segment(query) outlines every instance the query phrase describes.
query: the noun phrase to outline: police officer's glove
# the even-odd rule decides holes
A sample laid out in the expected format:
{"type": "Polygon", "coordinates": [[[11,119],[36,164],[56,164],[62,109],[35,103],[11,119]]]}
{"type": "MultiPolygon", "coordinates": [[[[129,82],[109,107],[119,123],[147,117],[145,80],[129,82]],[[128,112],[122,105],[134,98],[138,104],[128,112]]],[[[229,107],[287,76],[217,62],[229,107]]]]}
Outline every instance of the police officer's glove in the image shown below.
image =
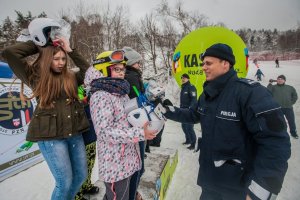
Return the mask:
{"type": "Polygon", "coordinates": [[[199,136],[196,142],[196,146],[195,144],[196,147],[194,151],[194,153],[198,152],[200,149],[200,143],[202,138],[200,137],[199,136]]]}
{"type": "Polygon", "coordinates": [[[159,99],[156,99],[153,101],[150,102],[153,103],[155,107],[159,104],[162,104],[163,105],[162,99],[158,98],[159,99]]]}
{"type": "Polygon", "coordinates": [[[168,111],[174,112],[175,111],[175,107],[174,109],[172,102],[168,99],[165,99],[162,103],[163,107],[166,109],[166,113],[168,111]]]}
{"type": "Polygon", "coordinates": [[[172,102],[168,99],[166,99],[162,102],[163,104],[163,106],[173,106],[172,102]]]}

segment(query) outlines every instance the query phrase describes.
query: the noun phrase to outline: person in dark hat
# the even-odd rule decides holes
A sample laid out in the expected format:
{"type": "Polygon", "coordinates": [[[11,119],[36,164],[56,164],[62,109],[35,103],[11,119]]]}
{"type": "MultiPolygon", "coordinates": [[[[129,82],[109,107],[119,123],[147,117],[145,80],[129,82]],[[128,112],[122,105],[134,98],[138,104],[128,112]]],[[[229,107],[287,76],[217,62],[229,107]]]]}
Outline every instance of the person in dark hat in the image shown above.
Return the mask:
{"type": "Polygon", "coordinates": [[[286,84],[286,77],[283,75],[279,75],[277,78],[276,82],[277,84],[276,85],[272,85],[273,80],[270,80],[268,85],[267,87],[271,92],[275,100],[280,104],[282,112],[283,112],[288,122],[289,127],[291,136],[296,139],[298,139],[298,136],[296,128],[295,117],[293,109],[293,105],[297,102],[298,97],[297,93],[294,87],[286,84]]]}
{"type": "MultiPolygon", "coordinates": [[[[186,109],[190,109],[192,106],[197,104],[197,92],[195,86],[190,83],[190,78],[188,74],[184,74],[181,76],[182,86],[181,84],[180,102],[180,108],[186,109]]],[[[182,123],[182,129],[185,135],[185,142],[182,144],[185,145],[191,144],[189,145],[191,146],[187,147],[189,150],[193,150],[195,149],[196,139],[196,135],[194,129],[194,124],[188,123],[182,123]]]]}
{"type": "Polygon", "coordinates": [[[291,152],[290,141],[286,128],[284,116],[279,105],[272,97],[271,93],[264,87],[257,82],[249,79],[242,78],[238,78],[237,73],[234,69],[235,61],[235,57],[231,47],[226,44],[218,43],[207,48],[205,52],[201,54],[202,68],[206,76],[206,80],[203,86],[203,92],[200,96],[196,106],[189,109],[185,109],[174,107],[168,102],[163,102],[166,109],[165,116],[169,119],[184,123],[196,123],[200,122],[201,126],[202,137],[198,139],[198,146],[197,150],[200,149],[200,155],[199,160],[200,166],[197,183],[202,189],[200,200],[242,200],[275,199],[277,194],[280,192],[287,169],[291,152]]]}

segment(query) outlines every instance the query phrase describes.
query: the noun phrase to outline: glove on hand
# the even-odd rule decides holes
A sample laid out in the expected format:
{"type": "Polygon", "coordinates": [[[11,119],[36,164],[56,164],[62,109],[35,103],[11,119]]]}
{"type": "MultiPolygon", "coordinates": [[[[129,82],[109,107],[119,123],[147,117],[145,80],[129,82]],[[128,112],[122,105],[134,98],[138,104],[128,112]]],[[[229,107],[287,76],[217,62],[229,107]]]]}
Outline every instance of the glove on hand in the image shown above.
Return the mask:
{"type": "Polygon", "coordinates": [[[175,107],[174,109],[172,102],[168,99],[166,99],[162,102],[162,106],[166,109],[165,110],[164,114],[165,113],[168,111],[174,112],[175,111],[175,107]]]}
{"type": "Polygon", "coordinates": [[[164,107],[171,106],[173,106],[172,102],[168,99],[165,99],[162,104],[163,104],[164,107]]]}
{"type": "Polygon", "coordinates": [[[270,79],[269,78],[269,83],[278,82],[276,80],[270,79]]]}

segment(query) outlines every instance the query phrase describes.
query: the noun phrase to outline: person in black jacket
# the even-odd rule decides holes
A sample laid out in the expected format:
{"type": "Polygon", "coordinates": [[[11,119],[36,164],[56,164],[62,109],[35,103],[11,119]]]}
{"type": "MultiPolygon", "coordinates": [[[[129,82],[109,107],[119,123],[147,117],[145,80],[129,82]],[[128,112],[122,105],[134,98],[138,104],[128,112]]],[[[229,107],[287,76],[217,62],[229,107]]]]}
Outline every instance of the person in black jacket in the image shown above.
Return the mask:
{"type": "MultiPolygon", "coordinates": [[[[181,88],[182,87],[180,95],[180,108],[186,109],[190,109],[192,106],[196,105],[197,101],[197,92],[195,86],[190,83],[190,78],[188,74],[184,74],[181,76],[182,84],[181,88]]],[[[187,148],[192,151],[195,147],[196,139],[196,135],[194,129],[194,124],[188,123],[182,123],[182,128],[185,135],[185,142],[183,143],[184,145],[189,144],[191,145],[187,148]]]]}
{"type": "MultiPolygon", "coordinates": [[[[88,91],[86,91],[84,84],[78,87],[78,96],[80,100],[84,105],[84,109],[90,124],[90,129],[84,133],[83,134],[83,138],[85,146],[86,152],[88,170],[88,174],[87,178],[76,195],[74,200],[86,200],[86,198],[82,195],[88,195],[86,194],[93,195],[99,193],[99,187],[92,184],[91,179],[93,169],[96,157],[96,144],[97,138],[91,117],[89,102],[90,95],[88,91]]],[[[98,72],[97,76],[99,76],[100,78],[99,71],[95,71],[98,72]]]]}
{"type": "Polygon", "coordinates": [[[275,61],[276,67],[277,68],[279,68],[279,59],[277,57],[275,61]]]}
{"type": "MultiPolygon", "coordinates": [[[[140,68],[141,67],[142,57],[139,53],[130,47],[124,47],[123,49],[125,53],[125,57],[127,58],[125,79],[130,83],[130,91],[128,95],[130,99],[137,97],[137,95],[133,88],[134,85],[138,91],[143,94],[145,90],[142,79],[142,72],[140,68]]],[[[144,172],[144,164],[145,148],[145,144],[144,140],[139,142],[141,160],[142,162],[142,166],[141,170],[134,173],[131,178],[130,183],[129,196],[129,200],[141,199],[141,195],[137,191],[137,190],[140,180],[141,177],[144,172]]]]}
{"type": "Polygon", "coordinates": [[[197,183],[202,187],[202,192],[200,200],[256,200],[261,199],[266,200],[275,199],[281,188],[288,166],[287,162],[290,157],[291,151],[291,146],[289,136],[286,130],[286,123],[281,109],[277,102],[273,99],[270,92],[264,87],[257,82],[249,79],[238,78],[236,72],[233,67],[235,63],[235,57],[230,46],[219,43],[211,46],[201,55],[203,70],[206,76],[206,81],[203,86],[203,93],[201,94],[196,107],[188,110],[165,105],[167,111],[164,115],[169,119],[184,123],[201,123],[202,134],[202,138],[198,139],[198,146],[200,149],[200,155],[199,160],[200,166],[197,183]]]}

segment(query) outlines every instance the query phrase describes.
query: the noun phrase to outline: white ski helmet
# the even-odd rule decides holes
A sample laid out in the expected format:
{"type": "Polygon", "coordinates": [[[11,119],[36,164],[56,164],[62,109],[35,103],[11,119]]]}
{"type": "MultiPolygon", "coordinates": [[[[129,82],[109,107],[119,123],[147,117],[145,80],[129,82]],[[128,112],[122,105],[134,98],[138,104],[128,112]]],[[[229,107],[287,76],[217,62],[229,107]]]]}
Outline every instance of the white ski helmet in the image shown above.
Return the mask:
{"type": "Polygon", "coordinates": [[[133,98],[126,102],[124,107],[125,109],[125,113],[127,114],[134,110],[139,108],[139,106],[138,101],[136,96],[135,98],[133,98]]]}
{"type": "Polygon", "coordinates": [[[47,45],[50,35],[51,28],[54,27],[60,28],[61,27],[59,23],[56,20],[48,18],[37,18],[33,20],[32,20],[29,25],[28,28],[32,41],[37,45],[42,47],[47,45]]]}
{"type": "Polygon", "coordinates": [[[145,107],[139,108],[134,110],[130,112],[129,113],[127,117],[128,121],[132,126],[137,127],[143,127],[144,124],[149,121],[149,125],[148,126],[149,130],[157,130],[157,133],[163,128],[165,121],[164,119],[159,117],[151,108],[151,106],[147,106],[145,107]]]}

